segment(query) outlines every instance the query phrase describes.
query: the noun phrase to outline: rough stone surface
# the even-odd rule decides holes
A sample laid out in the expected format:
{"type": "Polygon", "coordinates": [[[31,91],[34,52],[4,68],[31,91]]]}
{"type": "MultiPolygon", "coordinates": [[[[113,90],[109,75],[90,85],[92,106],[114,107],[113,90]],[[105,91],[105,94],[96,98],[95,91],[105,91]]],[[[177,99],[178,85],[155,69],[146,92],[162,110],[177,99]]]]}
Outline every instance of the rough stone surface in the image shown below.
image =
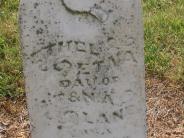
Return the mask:
{"type": "Polygon", "coordinates": [[[145,113],[144,70],[143,33],[141,19],[140,0],[22,0],[20,7],[20,20],[21,38],[24,63],[24,70],[26,81],[26,86],[28,106],[32,125],[32,138],[146,138],[145,113]]]}

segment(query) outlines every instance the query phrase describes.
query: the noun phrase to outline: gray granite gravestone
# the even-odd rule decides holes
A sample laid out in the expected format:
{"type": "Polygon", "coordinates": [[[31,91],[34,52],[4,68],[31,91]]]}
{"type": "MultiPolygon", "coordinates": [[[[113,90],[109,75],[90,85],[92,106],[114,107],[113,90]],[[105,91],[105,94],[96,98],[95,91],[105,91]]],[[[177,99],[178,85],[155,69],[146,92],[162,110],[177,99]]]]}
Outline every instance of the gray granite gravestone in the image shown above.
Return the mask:
{"type": "Polygon", "coordinates": [[[24,63],[24,71],[26,82],[26,87],[28,106],[31,122],[31,130],[32,138],[146,138],[145,103],[144,78],[144,62],[143,39],[143,33],[140,0],[22,0],[20,6],[20,21],[21,39],[24,63]]]}

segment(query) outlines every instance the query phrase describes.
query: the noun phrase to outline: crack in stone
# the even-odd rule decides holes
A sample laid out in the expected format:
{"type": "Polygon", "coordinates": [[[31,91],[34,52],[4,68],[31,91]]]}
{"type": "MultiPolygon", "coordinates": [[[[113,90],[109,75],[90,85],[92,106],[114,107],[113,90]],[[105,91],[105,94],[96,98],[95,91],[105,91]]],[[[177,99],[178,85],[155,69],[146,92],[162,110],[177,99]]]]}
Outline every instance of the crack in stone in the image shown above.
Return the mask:
{"type": "Polygon", "coordinates": [[[103,19],[99,17],[92,13],[92,7],[89,11],[85,11],[75,10],[71,8],[66,4],[65,0],[61,0],[62,4],[68,12],[69,12],[74,15],[89,16],[90,16],[95,19],[99,22],[102,23],[103,21],[103,19]]]}

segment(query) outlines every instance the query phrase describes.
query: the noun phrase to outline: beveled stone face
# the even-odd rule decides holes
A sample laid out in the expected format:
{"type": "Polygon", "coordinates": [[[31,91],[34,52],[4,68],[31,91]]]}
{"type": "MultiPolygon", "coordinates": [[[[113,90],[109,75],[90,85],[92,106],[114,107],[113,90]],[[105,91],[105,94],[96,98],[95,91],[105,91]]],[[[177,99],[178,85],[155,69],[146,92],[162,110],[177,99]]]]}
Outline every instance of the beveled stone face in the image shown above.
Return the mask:
{"type": "Polygon", "coordinates": [[[145,113],[144,70],[143,31],[141,20],[140,0],[43,0],[22,0],[20,6],[20,22],[22,49],[24,64],[24,71],[26,82],[26,87],[28,107],[32,126],[32,138],[146,138],[145,113]]]}

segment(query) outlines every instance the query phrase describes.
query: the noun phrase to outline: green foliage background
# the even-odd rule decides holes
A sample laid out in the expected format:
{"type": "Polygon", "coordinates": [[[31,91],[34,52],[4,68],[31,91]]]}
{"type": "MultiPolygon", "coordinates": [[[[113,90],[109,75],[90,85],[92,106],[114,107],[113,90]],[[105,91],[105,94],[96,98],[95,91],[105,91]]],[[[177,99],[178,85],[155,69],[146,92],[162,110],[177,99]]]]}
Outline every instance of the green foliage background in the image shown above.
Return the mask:
{"type": "MultiPolygon", "coordinates": [[[[144,16],[145,48],[145,54],[146,72],[149,77],[155,76],[159,77],[163,79],[169,79],[180,84],[184,84],[184,0],[143,0],[144,16]]],[[[21,56],[20,49],[20,45],[18,35],[18,30],[17,15],[19,4],[19,0],[1,0],[0,7],[0,97],[9,97],[14,98],[20,96],[24,94],[24,81],[23,77],[21,56]]]]}

